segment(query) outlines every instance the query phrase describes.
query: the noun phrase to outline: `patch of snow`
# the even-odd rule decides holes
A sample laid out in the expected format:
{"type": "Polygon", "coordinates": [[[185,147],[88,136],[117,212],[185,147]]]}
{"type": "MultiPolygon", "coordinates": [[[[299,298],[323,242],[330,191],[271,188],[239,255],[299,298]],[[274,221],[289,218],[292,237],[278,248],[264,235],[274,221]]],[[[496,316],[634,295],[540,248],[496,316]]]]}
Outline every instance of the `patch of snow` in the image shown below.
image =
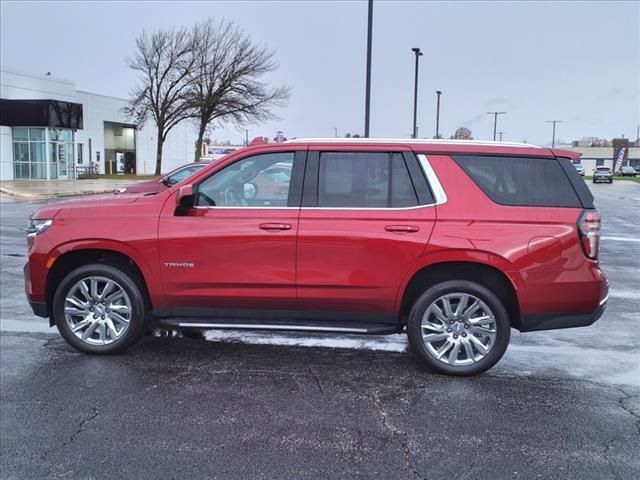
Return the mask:
{"type": "Polygon", "coordinates": [[[206,340],[214,342],[236,342],[248,344],[311,347],[317,347],[364,350],[396,352],[404,352],[407,348],[407,339],[406,334],[374,335],[329,335],[325,334],[303,335],[298,334],[253,332],[226,330],[208,330],[203,333],[206,340]]]}

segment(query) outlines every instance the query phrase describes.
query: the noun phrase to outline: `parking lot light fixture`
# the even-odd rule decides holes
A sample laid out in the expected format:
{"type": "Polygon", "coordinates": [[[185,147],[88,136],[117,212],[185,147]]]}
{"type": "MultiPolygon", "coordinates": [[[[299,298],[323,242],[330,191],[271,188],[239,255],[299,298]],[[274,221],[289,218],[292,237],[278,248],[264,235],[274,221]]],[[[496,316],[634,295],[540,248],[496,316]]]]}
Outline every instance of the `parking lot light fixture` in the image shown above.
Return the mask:
{"type": "Polygon", "coordinates": [[[439,127],[440,107],[440,98],[443,92],[438,90],[437,92],[436,90],[437,98],[436,121],[436,133],[435,138],[438,139],[439,137],[439,127]]]}
{"type": "Polygon", "coordinates": [[[415,70],[414,93],[413,118],[413,132],[412,136],[414,139],[417,138],[417,109],[418,87],[418,79],[419,61],[419,57],[423,55],[419,47],[415,47],[411,49],[415,55],[415,70]]]}

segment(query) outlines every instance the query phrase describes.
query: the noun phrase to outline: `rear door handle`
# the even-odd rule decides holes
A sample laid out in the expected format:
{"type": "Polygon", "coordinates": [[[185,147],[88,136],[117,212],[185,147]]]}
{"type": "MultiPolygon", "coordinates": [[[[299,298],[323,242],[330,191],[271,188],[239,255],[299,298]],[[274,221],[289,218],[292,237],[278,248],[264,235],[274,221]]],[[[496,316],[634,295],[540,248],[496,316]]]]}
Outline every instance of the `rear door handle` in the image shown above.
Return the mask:
{"type": "Polygon", "coordinates": [[[291,224],[277,223],[263,223],[259,225],[260,229],[268,231],[284,231],[289,230],[292,228],[291,224]]]}
{"type": "Polygon", "coordinates": [[[389,225],[385,226],[385,231],[396,233],[410,233],[417,232],[419,231],[419,227],[411,225],[389,225]]]}

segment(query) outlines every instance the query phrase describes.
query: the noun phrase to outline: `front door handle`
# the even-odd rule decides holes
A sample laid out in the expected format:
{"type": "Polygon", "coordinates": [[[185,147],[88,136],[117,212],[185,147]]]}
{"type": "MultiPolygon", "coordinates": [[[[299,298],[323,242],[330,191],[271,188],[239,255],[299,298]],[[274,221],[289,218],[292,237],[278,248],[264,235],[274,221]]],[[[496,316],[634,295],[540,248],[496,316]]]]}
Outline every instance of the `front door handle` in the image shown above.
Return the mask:
{"type": "Polygon", "coordinates": [[[417,232],[419,231],[419,227],[411,225],[389,225],[385,226],[385,231],[396,233],[412,233],[417,232]]]}
{"type": "Polygon", "coordinates": [[[268,231],[284,231],[289,230],[292,228],[291,224],[279,223],[263,223],[259,225],[260,229],[268,231]]]}

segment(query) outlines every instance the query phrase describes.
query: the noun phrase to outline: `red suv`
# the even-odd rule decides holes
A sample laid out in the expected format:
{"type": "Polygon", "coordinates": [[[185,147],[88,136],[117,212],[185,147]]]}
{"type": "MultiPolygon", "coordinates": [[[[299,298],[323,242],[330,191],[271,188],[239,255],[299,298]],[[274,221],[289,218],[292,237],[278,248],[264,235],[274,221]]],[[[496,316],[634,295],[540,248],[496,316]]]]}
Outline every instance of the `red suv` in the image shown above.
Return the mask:
{"type": "Polygon", "coordinates": [[[493,366],[505,352],[512,328],[530,331],[592,325],[602,314],[608,298],[608,283],[598,263],[600,219],[589,190],[571,163],[574,153],[511,143],[363,139],[347,140],[297,140],[244,148],[154,196],[126,194],[52,204],[40,208],[29,221],[29,261],[25,268],[26,292],[35,313],[50,320],[71,345],[86,353],[102,354],[120,352],[157,324],[182,329],[237,328],[381,334],[407,331],[413,352],[437,371],[457,375],[475,374],[493,366]]]}

